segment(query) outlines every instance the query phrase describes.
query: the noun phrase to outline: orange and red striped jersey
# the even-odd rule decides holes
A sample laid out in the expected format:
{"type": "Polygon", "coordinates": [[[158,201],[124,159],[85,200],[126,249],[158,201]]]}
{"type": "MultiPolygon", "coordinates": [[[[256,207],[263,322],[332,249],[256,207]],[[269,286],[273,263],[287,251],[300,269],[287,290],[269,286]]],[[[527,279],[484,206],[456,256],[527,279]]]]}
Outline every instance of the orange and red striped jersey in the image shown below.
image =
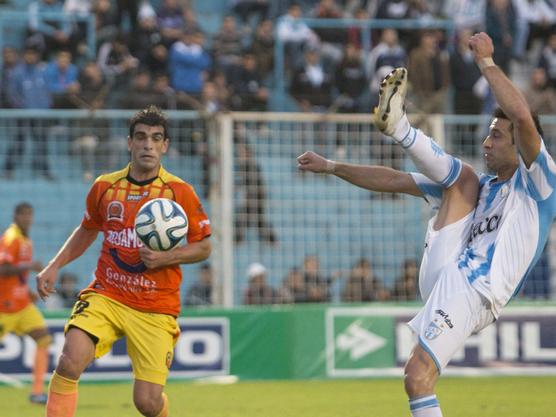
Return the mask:
{"type": "Polygon", "coordinates": [[[104,238],[93,281],[82,292],[93,291],[102,294],[137,310],[167,314],[178,316],[180,309],[180,287],[182,279],[182,273],[179,264],[155,269],[147,269],[139,255],[139,248],[143,246],[135,231],[134,224],[136,214],[141,206],[147,201],[156,198],[167,198],[175,201],[182,206],[187,216],[189,225],[186,241],[190,243],[202,240],[211,235],[210,222],[201,203],[192,186],[160,167],[159,176],[150,181],[138,182],[128,176],[129,166],[122,170],[100,176],[93,185],[87,197],[86,204],[87,208],[81,224],[84,228],[102,231],[104,238]]]}
{"type": "MultiPolygon", "coordinates": [[[[12,224],[0,238],[0,264],[10,264],[14,266],[18,266],[31,263],[33,251],[31,241],[16,224],[12,224]]],[[[13,313],[21,310],[31,303],[31,298],[29,292],[28,280],[29,272],[27,271],[18,275],[6,276],[0,276],[0,312],[5,313],[13,313]]]]}

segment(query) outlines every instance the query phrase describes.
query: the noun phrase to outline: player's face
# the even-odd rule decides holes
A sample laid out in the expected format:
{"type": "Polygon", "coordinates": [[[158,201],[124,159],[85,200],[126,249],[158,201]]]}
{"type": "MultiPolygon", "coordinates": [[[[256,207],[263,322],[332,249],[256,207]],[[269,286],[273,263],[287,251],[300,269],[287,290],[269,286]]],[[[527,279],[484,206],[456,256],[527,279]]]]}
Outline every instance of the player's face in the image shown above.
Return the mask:
{"type": "Polygon", "coordinates": [[[517,155],[512,133],[512,126],[510,120],[499,118],[495,118],[492,122],[490,126],[489,134],[483,143],[484,156],[488,170],[500,176],[513,171],[518,163],[517,155]]]}
{"type": "Polygon", "coordinates": [[[151,126],[139,123],[134,128],[133,136],[128,137],[128,149],[131,155],[131,170],[130,174],[137,180],[145,180],[155,177],[158,173],[160,167],[161,157],[167,152],[169,144],[169,139],[165,137],[163,126],[151,126]]]}
{"type": "Polygon", "coordinates": [[[14,221],[25,234],[28,234],[33,221],[33,210],[30,208],[26,208],[21,210],[14,215],[14,221]]]}

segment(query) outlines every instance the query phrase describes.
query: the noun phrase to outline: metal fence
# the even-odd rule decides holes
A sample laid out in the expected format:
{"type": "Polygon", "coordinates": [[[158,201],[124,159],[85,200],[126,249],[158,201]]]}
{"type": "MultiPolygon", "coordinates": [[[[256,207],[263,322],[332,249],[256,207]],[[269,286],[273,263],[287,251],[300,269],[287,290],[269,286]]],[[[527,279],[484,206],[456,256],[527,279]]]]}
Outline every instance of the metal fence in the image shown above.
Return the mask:
{"type": "MultiPolygon", "coordinates": [[[[306,150],[313,150],[329,158],[363,164],[378,164],[411,171],[412,166],[401,150],[375,130],[368,115],[327,115],[280,113],[239,113],[223,114],[207,119],[194,112],[169,112],[171,149],[164,161],[165,167],[194,186],[207,208],[213,224],[214,251],[210,261],[214,281],[213,304],[230,306],[246,303],[272,303],[318,301],[345,302],[404,300],[416,297],[411,288],[396,284],[406,272],[411,275],[420,259],[426,221],[430,215],[429,209],[421,199],[403,195],[371,193],[348,184],[334,177],[298,172],[294,158],[306,150]],[[265,278],[255,274],[263,265],[265,278]],[[302,285],[309,281],[315,284],[308,290],[302,285]],[[269,287],[261,287],[262,279],[269,287]]],[[[128,160],[126,141],[130,111],[37,111],[1,110],[0,115],[0,227],[5,228],[10,222],[14,205],[21,200],[30,201],[36,209],[36,222],[31,232],[38,260],[48,260],[80,221],[83,214],[85,195],[97,174],[122,167],[128,160]]],[[[423,126],[449,151],[454,152],[482,170],[480,145],[488,124],[488,116],[427,116],[423,126]]],[[[552,268],[549,262],[554,245],[550,245],[526,288],[527,296],[547,298],[552,294],[552,268]]],[[[64,269],[78,275],[81,287],[87,283],[95,267],[100,241],[83,256],[64,269]]],[[[202,272],[199,265],[185,266],[184,293],[188,293],[202,272]]],[[[556,117],[545,117],[546,144],[554,152],[555,145],[550,139],[556,127],[556,117]]]]}

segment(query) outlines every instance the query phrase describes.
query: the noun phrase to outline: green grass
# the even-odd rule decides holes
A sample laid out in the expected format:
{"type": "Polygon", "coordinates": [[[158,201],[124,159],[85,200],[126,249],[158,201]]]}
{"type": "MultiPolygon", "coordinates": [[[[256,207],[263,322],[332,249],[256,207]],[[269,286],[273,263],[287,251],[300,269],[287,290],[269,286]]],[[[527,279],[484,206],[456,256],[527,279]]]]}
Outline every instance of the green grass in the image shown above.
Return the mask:
{"type": "MultiPolygon", "coordinates": [[[[170,399],[170,417],[406,417],[410,415],[400,379],[373,379],[369,380],[302,381],[242,382],[231,385],[201,385],[183,382],[170,382],[166,390],[170,399]]],[[[556,417],[556,377],[505,377],[483,378],[456,378],[444,377],[439,382],[437,392],[445,417],[556,417]]],[[[81,384],[79,391],[79,403],[77,417],[139,417],[131,399],[131,383],[114,384],[81,384]]],[[[5,417],[36,417],[44,415],[41,407],[27,404],[27,390],[0,386],[0,416],[5,417]]]]}

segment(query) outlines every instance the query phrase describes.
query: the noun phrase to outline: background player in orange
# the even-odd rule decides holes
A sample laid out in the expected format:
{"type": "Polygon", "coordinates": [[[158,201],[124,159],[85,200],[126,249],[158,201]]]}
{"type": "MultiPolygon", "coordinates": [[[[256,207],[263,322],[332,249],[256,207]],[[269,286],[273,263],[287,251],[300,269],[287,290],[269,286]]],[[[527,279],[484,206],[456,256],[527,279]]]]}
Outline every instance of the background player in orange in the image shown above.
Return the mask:
{"type": "Polygon", "coordinates": [[[30,289],[28,285],[28,276],[30,271],[39,271],[43,268],[41,263],[33,260],[33,251],[29,233],[33,220],[33,208],[29,203],[23,202],[15,206],[13,222],[0,238],[0,340],[8,333],[12,332],[18,335],[28,335],[34,339],[37,345],[34,362],[33,373],[32,391],[29,398],[32,403],[46,404],[47,397],[43,390],[44,377],[48,367],[48,347],[51,343],[52,338],[49,334],[44,318],[33,302],[36,295],[30,289]]]}
{"type": "Polygon", "coordinates": [[[135,379],[133,393],[134,405],[146,417],[165,417],[169,415],[167,398],[163,390],[173,357],[173,347],[180,330],[176,320],[180,309],[180,286],[182,278],[180,264],[193,263],[205,260],[211,252],[210,223],[200,202],[192,187],[181,179],[167,172],[161,165],[161,157],[167,152],[169,145],[166,117],[153,105],[134,115],[130,122],[128,148],[131,157],[129,165],[122,170],[101,176],[93,184],[86,201],[87,208],[82,221],[48,265],[36,276],[39,295],[43,298],[54,292],[54,284],[60,268],[81,255],[102,231],[104,239],[93,281],[81,293],[66,327],[66,339],[58,365],[51,379],[46,417],[73,417],[77,406],[77,385],[79,377],[93,359],[107,353],[117,339],[126,336],[128,354],[131,360],[135,379]],[[143,246],[135,233],[134,222],[136,212],[147,200],[160,197],[173,199],[183,207],[189,219],[188,244],[165,252],[154,252],[143,246]]]}

